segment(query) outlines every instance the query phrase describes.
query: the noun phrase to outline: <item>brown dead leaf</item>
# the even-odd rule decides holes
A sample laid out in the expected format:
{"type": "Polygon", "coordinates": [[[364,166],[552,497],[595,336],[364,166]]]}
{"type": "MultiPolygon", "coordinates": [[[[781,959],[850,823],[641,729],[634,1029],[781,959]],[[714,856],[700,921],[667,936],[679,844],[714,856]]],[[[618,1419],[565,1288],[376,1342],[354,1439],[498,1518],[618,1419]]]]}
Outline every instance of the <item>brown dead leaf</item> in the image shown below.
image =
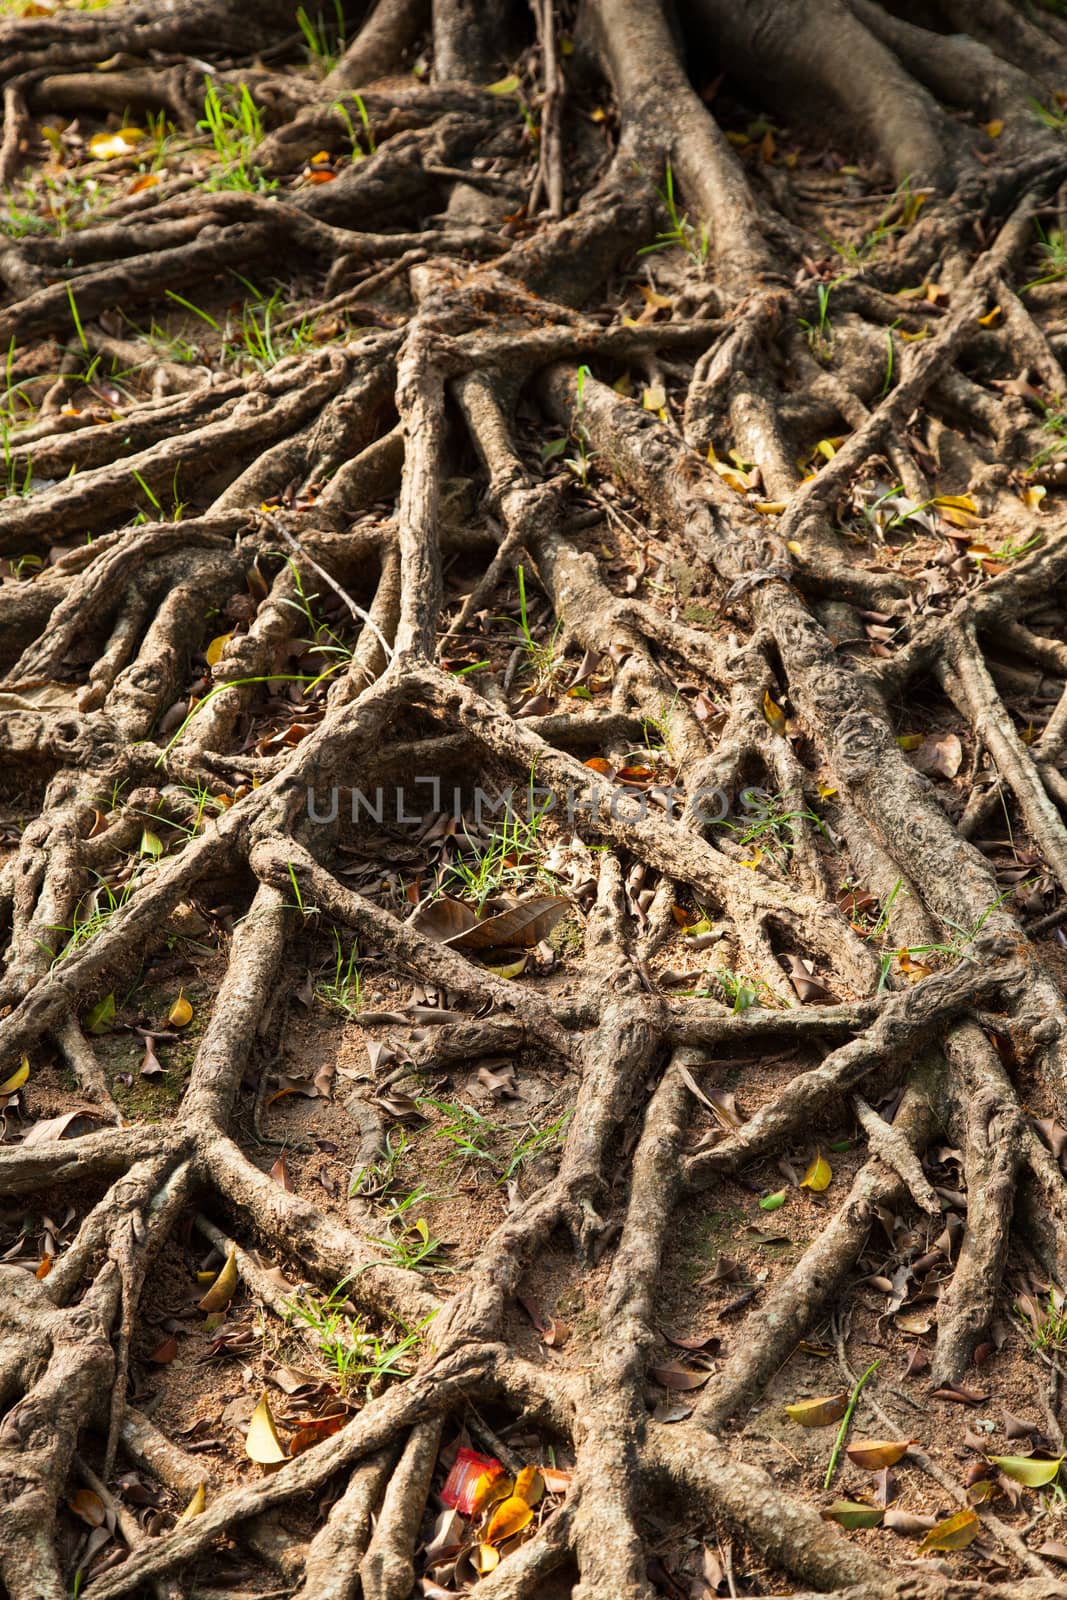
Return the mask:
{"type": "Polygon", "coordinates": [[[963,751],[961,742],[955,733],[927,735],[913,755],[913,765],[924,775],[952,779],[958,774],[963,758],[963,751]]]}
{"type": "Polygon", "coordinates": [[[91,1527],[96,1528],[103,1526],[106,1515],[106,1510],[103,1502],[97,1494],[88,1488],[80,1488],[70,1497],[67,1503],[71,1510],[84,1522],[91,1527]]]}
{"type": "Polygon", "coordinates": [[[288,1171],[284,1149],[270,1169],[270,1177],[276,1182],[287,1192],[293,1192],[293,1188],[288,1171]]]}
{"type": "Polygon", "coordinates": [[[709,1379],[711,1375],[710,1370],[694,1370],[672,1361],[652,1368],[652,1375],[656,1381],[672,1391],[687,1392],[702,1387],[709,1379]]]}
{"type": "Polygon", "coordinates": [[[835,998],[831,992],[821,981],[814,977],[811,965],[797,954],[783,953],[780,959],[785,967],[798,997],[804,1004],[816,1001],[831,1001],[835,998]]]}
{"type": "Polygon", "coordinates": [[[483,919],[448,941],[454,948],[466,951],[496,948],[532,948],[548,936],[559,921],[570,909],[570,901],[558,896],[533,896],[504,911],[483,919]]]}

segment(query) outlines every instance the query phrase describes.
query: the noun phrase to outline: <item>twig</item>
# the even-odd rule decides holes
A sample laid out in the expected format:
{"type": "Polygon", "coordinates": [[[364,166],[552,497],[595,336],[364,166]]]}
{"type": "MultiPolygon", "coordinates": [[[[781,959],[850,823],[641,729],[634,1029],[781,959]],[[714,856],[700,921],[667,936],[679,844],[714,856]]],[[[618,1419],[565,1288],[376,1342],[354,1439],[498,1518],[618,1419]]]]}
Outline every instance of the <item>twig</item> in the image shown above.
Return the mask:
{"type": "Polygon", "coordinates": [[[375,636],[389,662],[393,659],[393,650],[370,615],[352,599],[331,574],[314,560],[307,551],[289,532],[280,521],[267,512],[259,513],[270,527],[289,547],[294,553],[302,558],[322,580],[330,586],[356,619],[364,624],[375,636]]]}
{"type": "Polygon", "coordinates": [[[848,1404],[837,1434],[824,1481],[824,1490],[829,1490],[839,1457],[860,1392],[881,1363],[881,1357],[872,1363],[855,1384],[852,1390],[848,1404]]]}

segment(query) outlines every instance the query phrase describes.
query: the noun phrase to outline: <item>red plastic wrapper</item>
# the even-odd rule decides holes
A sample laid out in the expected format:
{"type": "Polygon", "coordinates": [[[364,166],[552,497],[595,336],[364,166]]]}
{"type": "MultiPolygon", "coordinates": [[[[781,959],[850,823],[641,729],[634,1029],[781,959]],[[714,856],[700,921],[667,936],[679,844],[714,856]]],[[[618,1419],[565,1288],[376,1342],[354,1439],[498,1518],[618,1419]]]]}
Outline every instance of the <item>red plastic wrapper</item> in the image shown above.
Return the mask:
{"type": "Polygon", "coordinates": [[[486,1457],[466,1448],[460,1448],[441,1492],[441,1498],[446,1506],[453,1507],[462,1515],[470,1516],[483,1496],[486,1489],[504,1470],[502,1464],[494,1458],[486,1457]]]}

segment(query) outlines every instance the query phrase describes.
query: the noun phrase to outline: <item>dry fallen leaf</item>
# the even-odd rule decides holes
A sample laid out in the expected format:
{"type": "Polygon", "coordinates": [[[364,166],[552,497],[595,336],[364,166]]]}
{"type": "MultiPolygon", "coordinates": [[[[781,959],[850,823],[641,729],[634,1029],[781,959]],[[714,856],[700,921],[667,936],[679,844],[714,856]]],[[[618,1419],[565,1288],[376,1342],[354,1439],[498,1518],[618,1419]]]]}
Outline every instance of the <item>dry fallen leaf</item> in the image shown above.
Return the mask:
{"type": "Polygon", "coordinates": [[[898,1441],[874,1440],[859,1440],[846,1447],[847,1456],[858,1466],[869,1471],[878,1471],[894,1465],[899,1462],[915,1439],[898,1441]]]}
{"type": "Polygon", "coordinates": [[[485,1536],[485,1543],[494,1544],[512,1537],[526,1527],[532,1519],[533,1513],[530,1505],[517,1494],[512,1494],[500,1502],[493,1511],[485,1536]]]}
{"type": "Polygon", "coordinates": [[[201,1481],[189,1502],[177,1520],[175,1527],[181,1526],[203,1513],[206,1506],[206,1487],[205,1482],[201,1481]]]}
{"type": "Polygon", "coordinates": [[[926,1532],[918,1546],[918,1554],[924,1554],[931,1551],[963,1549],[979,1536],[982,1524],[974,1510],[963,1510],[936,1524],[926,1532]]]}
{"type": "Polygon", "coordinates": [[[193,1007],[184,995],[184,990],[180,990],[177,998],[173,1003],[168,1013],[168,1022],[175,1027],[185,1027],[193,1018],[193,1007]]]}
{"type": "Polygon", "coordinates": [[[0,1095],[5,1095],[13,1093],[22,1087],[28,1079],[30,1070],[28,1057],[24,1055],[18,1068],[0,1086],[0,1095]]]}
{"type": "Polygon", "coordinates": [[[683,1366],[677,1362],[668,1362],[652,1368],[652,1377],[665,1387],[674,1391],[686,1392],[702,1387],[709,1379],[711,1375],[710,1370],[694,1370],[683,1366]]]}
{"type": "Polygon", "coordinates": [[[278,1435],[274,1419],[270,1409],[267,1391],[264,1390],[250,1420],[245,1440],[245,1450],[250,1459],[262,1465],[275,1465],[288,1459],[288,1455],[278,1435]]]}
{"type": "Polygon", "coordinates": [[[134,126],[125,126],[111,133],[101,132],[93,135],[88,142],[89,153],[95,158],[101,160],[109,160],[134,153],[145,136],[144,130],[134,126]]]}
{"type": "Polygon", "coordinates": [[[81,1488],[74,1493],[67,1502],[71,1510],[83,1521],[91,1527],[99,1527],[105,1522],[106,1512],[103,1502],[97,1494],[88,1488],[81,1488]]]}
{"type": "Polygon", "coordinates": [[[284,1150],[270,1169],[270,1177],[276,1182],[287,1192],[293,1192],[293,1188],[288,1171],[284,1150]]]}
{"type": "Polygon", "coordinates": [[[785,713],[781,706],[774,701],[769,692],[765,690],[763,698],[763,709],[766,720],[776,734],[785,735],[787,721],[785,713]]]}
{"type": "Polygon", "coordinates": [[[235,1243],[230,1248],[224,1264],[211,1287],[199,1302],[199,1309],[208,1313],[220,1312],[226,1309],[237,1287],[238,1277],[235,1243]]]}
{"type": "Polygon", "coordinates": [[[844,1392],[836,1395],[819,1397],[784,1406],[787,1415],[793,1420],[806,1427],[817,1427],[826,1426],[840,1420],[848,1406],[848,1394],[844,1392]]]}
{"type": "Polygon", "coordinates": [[[800,1187],[817,1193],[825,1190],[829,1185],[832,1179],[832,1170],[828,1162],[818,1153],[807,1169],[804,1176],[800,1182],[800,1187]]]}

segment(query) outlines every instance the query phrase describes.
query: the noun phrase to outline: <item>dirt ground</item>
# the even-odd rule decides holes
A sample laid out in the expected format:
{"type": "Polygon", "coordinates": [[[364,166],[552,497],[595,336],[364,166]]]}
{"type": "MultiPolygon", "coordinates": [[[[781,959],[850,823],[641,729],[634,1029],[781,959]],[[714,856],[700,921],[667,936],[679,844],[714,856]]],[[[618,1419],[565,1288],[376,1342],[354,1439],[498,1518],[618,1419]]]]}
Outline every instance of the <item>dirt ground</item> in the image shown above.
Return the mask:
{"type": "Polygon", "coordinates": [[[1067,411],[1067,24],[1058,6],[621,0],[302,6],[5,3],[0,9],[5,88],[0,235],[3,479],[0,495],[0,1588],[13,1600],[120,1596],[684,1600],[836,1592],[856,1600],[1067,1596],[1063,1364],[1067,1347],[1067,781],[1067,411]]]}

